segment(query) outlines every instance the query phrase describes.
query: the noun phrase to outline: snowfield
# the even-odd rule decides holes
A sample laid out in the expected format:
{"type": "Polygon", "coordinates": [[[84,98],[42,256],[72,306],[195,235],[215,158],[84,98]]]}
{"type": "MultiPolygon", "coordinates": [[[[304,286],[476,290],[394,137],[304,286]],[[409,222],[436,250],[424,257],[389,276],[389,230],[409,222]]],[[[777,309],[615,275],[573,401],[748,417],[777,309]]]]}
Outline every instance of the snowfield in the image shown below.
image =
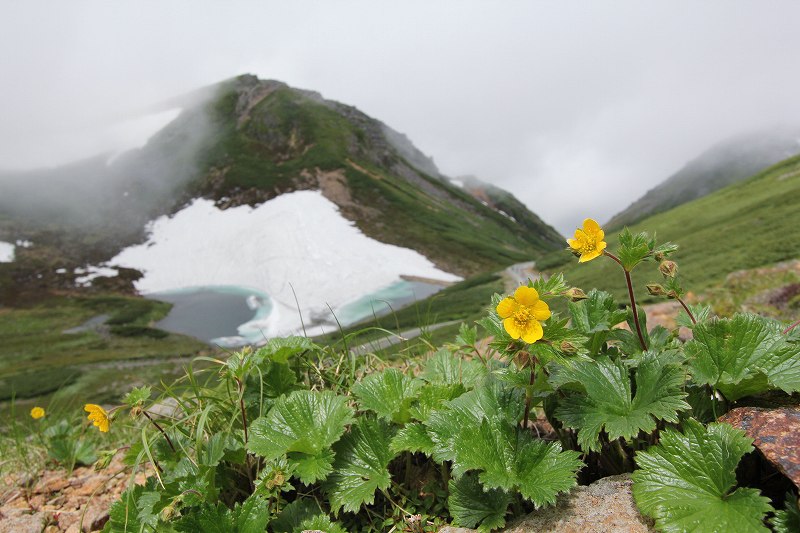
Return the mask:
{"type": "Polygon", "coordinates": [[[15,255],[15,245],[11,243],[0,241],[0,263],[4,263],[13,262],[15,255]]]}
{"type": "Polygon", "coordinates": [[[220,210],[210,200],[198,199],[171,217],[160,217],[149,224],[149,242],[126,249],[106,264],[138,269],[145,274],[135,287],[144,294],[190,287],[228,285],[253,288],[270,296],[273,304],[271,313],[241,326],[240,332],[258,330],[268,337],[302,331],[300,312],[309,335],[332,330],[323,317],[330,317],[329,305],[335,312],[345,304],[397,282],[402,274],[444,281],[459,281],[460,277],[438,269],[424,255],[412,250],[379,242],[366,236],[339,213],[338,208],[318,191],[299,191],[282,195],[255,208],[244,206],[220,210]]]}

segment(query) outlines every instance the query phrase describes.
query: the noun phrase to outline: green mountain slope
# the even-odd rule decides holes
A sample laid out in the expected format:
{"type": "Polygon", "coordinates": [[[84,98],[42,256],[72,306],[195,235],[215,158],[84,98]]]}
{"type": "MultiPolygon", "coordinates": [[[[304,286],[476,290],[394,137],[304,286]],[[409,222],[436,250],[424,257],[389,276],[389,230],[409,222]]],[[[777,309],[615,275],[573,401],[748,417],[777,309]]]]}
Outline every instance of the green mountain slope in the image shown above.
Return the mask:
{"type": "MultiPolygon", "coordinates": [[[[675,254],[686,289],[697,292],[720,282],[731,272],[800,257],[800,232],[797,227],[800,213],[800,156],[796,156],[771,167],[748,179],[691,202],[643,220],[629,228],[634,232],[643,231],[656,232],[659,242],[671,241],[679,245],[679,251],[675,254]]],[[[597,287],[613,291],[621,298],[626,294],[623,276],[616,264],[606,258],[600,258],[581,265],[566,251],[556,253],[561,264],[554,266],[553,256],[549,257],[551,270],[563,270],[570,283],[580,287],[597,287]]],[[[644,283],[661,280],[654,266],[644,264],[633,271],[637,293],[642,297],[646,296],[644,283]]],[[[616,234],[606,233],[610,251],[614,251],[617,243],[616,234]]]]}
{"type": "Polygon", "coordinates": [[[626,225],[631,225],[647,217],[667,210],[747,178],[766,168],[800,152],[800,131],[796,128],[777,128],[770,131],[738,136],[718,144],[685,165],[681,170],[647,193],[624,210],[613,217],[604,225],[610,229],[620,229],[626,225]]]}
{"type": "MultiPolygon", "coordinates": [[[[539,256],[560,246],[561,235],[519,204],[513,214],[517,222],[500,212],[503,208],[485,204],[440,176],[432,160],[417,150],[407,138],[355,108],[328,100],[313,92],[295,89],[276,81],[265,81],[246,74],[204,91],[210,96],[200,103],[196,95],[186,101],[174,100],[172,104],[184,107],[181,114],[140,149],[128,152],[110,162],[107,155],[55,169],[0,176],[4,194],[0,195],[0,240],[28,239],[35,244],[30,250],[19,249],[19,268],[47,287],[53,270],[107,260],[125,246],[144,240],[144,223],[160,215],[174,213],[194,197],[213,198],[220,208],[246,204],[255,205],[289,191],[313,189],[319,190],[369,237],[422,252],[444,270],[469,275],[539,256]]],[[[15,271],[12,276],[19,284],[21,274],[15,271]]]]}

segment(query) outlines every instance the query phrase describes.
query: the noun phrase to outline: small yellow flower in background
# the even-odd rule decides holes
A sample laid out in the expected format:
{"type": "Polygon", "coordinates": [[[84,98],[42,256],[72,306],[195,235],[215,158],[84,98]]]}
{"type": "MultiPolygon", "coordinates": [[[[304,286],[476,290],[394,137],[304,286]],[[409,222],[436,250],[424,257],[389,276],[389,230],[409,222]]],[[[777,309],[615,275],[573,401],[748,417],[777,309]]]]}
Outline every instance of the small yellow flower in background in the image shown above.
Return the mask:
{"type": "Polygon", "coordinates": [[[41,407],[36,406],[38,407],[33,407],[30,412],[30,416],[34,419],[39,419],[45,416],[45,410],[41,407]]]}
{"type": "Polygon", "coordinates": [[[101,406],[94,404],[86,404],[83,409],[89,413],[88,419],[93,422],[93,425],[98,427],[101,432],[109,432],[109,422],[108,414],[101,406]]]}
{"type": "Polygon", "coordinates": [[[584,220],[582,229],[576,229],[573,239],[567,239],[568,244],[572,249],[581,254],[579,262],[586,262],[600,256],[607,245],[604,240],[604,232],[595,220],[588,218],[584,220]]]}
{"type": "Polygon", "coordinates": [[[513,297],[507,297],[497,305],[496,310],[498,314],[503,320],[504,328],[514,340],[520,338],[527,343],[533,343],[543,337],[543,329],[539,322],[548,319],[551,315],[548,304],[539,299],[538,293],[535,289],[525,286],[520,286],[515,292],[513,297]]]}

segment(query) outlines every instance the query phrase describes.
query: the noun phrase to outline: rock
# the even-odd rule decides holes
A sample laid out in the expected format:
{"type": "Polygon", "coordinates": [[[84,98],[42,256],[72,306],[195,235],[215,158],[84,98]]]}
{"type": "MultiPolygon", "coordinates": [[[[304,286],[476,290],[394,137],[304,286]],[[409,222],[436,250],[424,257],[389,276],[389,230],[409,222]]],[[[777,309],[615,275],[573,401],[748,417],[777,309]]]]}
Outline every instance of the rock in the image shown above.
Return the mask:
{"type": "Polygon", "coordinates": [[[39,512],[31,514],[23,513],[9,513],[0,515],[0,533],[41,533],[49,519],[47,514],[39,512]]]}
{"type": "Polygon", "coordinates": [[[755,407],[742,407],[734,409],[722,416],[719,420],[730,424],[737,428],[744,430],[748,437],[754,439],[753,445],[772,463],[797,486],[800,487],[800,407],[787,407],[775,409],[767,409],[755,407]]]}
{"type": "MultiPolygon", "coordinates": [[[[570,494],[559,497],[556,505],[541,509],[513,522],[501,531],[508,533],[542,532],[563,533],[636,533],[655,532],[653,521],[642,516],[636,507],[631,493],[632,481],[628,474],[603,478],[588,486],[581,486],[572,490],[570,494]]],[[[445,527],[439,533],[466,533],[475,531],[463,528],[445,527]]]]}

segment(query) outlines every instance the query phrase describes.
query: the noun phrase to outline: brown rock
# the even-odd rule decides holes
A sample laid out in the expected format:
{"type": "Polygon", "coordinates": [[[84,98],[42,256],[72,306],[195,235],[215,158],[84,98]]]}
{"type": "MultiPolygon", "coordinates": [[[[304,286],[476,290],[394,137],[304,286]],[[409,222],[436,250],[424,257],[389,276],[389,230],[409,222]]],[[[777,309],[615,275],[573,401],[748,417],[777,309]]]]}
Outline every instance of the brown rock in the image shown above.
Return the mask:
{"type": "Polygon", "coordinates": [[[777,469],[786,475],[796,486],[800,487],[800,407],[786,407],[774,409],[768,409],[753,407],[742,407],[734,409],[722,416],[719,420],[730,424],[737,428],[744,430],[748,437],[754,439],[754,444],[764,456],[768,460],[775,465],[777,469]]]}
{"type": "Polygon", "coordinates": [[[49,519],[48,514],[39,512],[31,514],[19,512],[10,512],[4,511],[4,513],[0,518],[0,533],[39,533],[43,530],[49,519]]]}

